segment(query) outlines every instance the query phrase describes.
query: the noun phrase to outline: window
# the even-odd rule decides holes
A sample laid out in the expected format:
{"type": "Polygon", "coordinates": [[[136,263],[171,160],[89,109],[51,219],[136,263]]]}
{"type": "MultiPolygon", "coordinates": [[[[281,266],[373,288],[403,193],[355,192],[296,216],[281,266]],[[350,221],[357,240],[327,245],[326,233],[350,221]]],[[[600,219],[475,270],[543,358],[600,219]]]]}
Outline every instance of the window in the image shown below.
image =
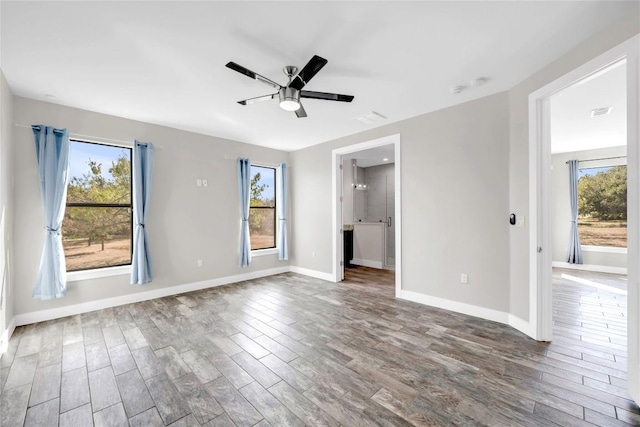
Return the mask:
{"type": "Polygon", "coordinates": [[[614,247],[627,248],[627,166],[616,166],[585,168],[579,170],[578,193],[578,228],[582,245],[614,247]]]}
{"type": "Polygon", "coordinates": [[[69,169],[70,177],[67,194],[67,202],[62,227],[62,235],[67,271],[75,271],[131,264],[132,244],[131,150],[127,148],[72,140],[70,144],[69,169]]]}
{"type": "Polygon", "coordinates": [[[250,232],[251,249],[254,250],[276,248],[276,205],[275,184],[276,172],[275,168],[262,166],[251,165],[250,198],[249,226],[250,232]]]}

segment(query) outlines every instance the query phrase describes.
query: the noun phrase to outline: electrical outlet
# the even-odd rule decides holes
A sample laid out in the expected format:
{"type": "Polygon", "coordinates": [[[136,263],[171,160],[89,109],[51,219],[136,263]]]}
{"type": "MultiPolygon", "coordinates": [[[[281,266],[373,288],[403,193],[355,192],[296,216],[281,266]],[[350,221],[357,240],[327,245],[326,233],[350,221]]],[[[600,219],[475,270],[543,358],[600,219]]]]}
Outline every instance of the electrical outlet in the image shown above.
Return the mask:
{"type": "Polygon", "coordinates": [[[467,284],[468,282],[468,275],[464,273],[462,273],[461,276],[461,283],[463,284],[467,284]]]}
{"type": "Polygon", "coordinates": [[[316,254],[315,251],[312,251],[312,258],[315,258],[316,254]]]}
{"type": "Polygon", "coordinates": [[[202,180],[202,185],[205,187],[209,186],[208,185],[208,181],[205,179],[202,180]]]}
{"type": "Polygon", "coordinates": [[[203,265],[203,260],[199,259],[197,261],[197,267],[202,267],[203,265]]]}

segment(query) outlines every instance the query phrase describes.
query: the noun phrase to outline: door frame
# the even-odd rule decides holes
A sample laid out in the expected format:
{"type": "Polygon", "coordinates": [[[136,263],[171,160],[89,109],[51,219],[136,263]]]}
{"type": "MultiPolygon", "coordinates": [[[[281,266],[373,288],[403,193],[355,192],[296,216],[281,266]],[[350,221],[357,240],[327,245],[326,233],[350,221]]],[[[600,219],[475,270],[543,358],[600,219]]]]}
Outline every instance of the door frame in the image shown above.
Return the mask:
{"type": "Polygon", "coordinates": [[[599,72],[617,62],[626,60],[627,86],[627,137],[628,215],[627,229],[628,239],[628,313],[628,384],[630,395],[636,402],[640,402],[640,226],[640,175],[639,110],[640,88],[639,58],[640,34],[624,42],[534,92],[529,95],[529,214],[530,218],[529,273],[529,316],[530,336],[541,341],[549,341],[553,338],[552,329],[552,263],[550,246],[551,238],[550,191],[551,158],[550,123],[550,96],[599,72]]]}
{"type": "Polygon", "coordinates": [[[394,144],[394,158],[395,202],[394,210],[395,222],[395,249],[396,253],[395,270],[395,293],[397,297],[401,288],[401,268],[402,264],[401,249],[402,232],[401,199],[401,141],[400,134],[393,134],[387,136],[339,148],[332,150],[332,159],[333,219],[333,265],[332,274],[335,282],[343,281],[344,265],[339,265],[343,259],[342,218],[342,203],[341,199],[343,186],[342,179],[342,171],[340,167],[342,163],[342,156],[372,148],[387,145],[394,144]]]}

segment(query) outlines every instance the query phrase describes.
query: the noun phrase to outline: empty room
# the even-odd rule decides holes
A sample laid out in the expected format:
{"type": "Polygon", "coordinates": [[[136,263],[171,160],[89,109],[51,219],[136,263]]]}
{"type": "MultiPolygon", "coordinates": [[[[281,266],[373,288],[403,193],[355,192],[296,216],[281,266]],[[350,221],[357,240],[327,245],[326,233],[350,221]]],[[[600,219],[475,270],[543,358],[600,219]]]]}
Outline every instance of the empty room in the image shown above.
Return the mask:
{"type": "Polygon", "coordinates": [[[0,426],[495,426],[640,425],[640,1],[280,1],[2,1],[0,10],[0,426]]]}

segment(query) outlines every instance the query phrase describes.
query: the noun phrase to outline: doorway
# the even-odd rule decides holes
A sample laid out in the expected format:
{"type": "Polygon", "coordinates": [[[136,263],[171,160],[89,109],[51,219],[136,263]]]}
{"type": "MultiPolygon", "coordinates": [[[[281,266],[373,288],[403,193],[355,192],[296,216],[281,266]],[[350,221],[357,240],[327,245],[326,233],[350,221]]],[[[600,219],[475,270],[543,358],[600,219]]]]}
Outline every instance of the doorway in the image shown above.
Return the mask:
{"type": "Polygon", "coordinates": [[[333,212],[334,242],[334,266],[333,271],[336,282],[344,280],[346,263],[344,249],[345,228],[352,229],[356,236],[354,242],[360,236],[364,253],[354,246],[354,252],[362,257],[352,260],[354,264],[395,271],[395,294],[401,287],[401,189],[400,134],[381,138],[333,150],[333,164],[334,174],[333,191],[334,208],[333,212]]]}
{"type": "Polygon", "coordinates": [[[550,175],[551,245],[552,267],[621,274],[627,274],[627,155],[626,60],[622,60],[589,77],[582,80],[550,96],[550,117],[551,169],[550,175]],[[574,165],[575,176],[570,180],[570,164],[574,165]],[[570,194],[575,196],[573,209],[570,194]]]}
{"type": "Polygon", "coordinates": [[[548,341],[553,340],[552,309],[552,258],[550,192],[551,180],[551,145],[550,100],[553,95],[579,82],[587,81],[613,65],[623,61],[626,70],[627,122],[627,174],[628,196],[627,247],[628,291],[628,391],[636,402],[640,401],[640,332],[639,321],[640,299],[639,283],[640,271],[640,235],[639,231],[640,215],[639,203],[640,195],[640,161],[638,105],[639,98],[638,47],[640,43],[640,36],[636,36],[533,93],[529,95],[530,151],[530,189],[529,193],[530,237],[529,257],[530,289],[530,335],[537,340],[548,341]]]}
{"type": "Polygon", "coordinates": [[[394,144],[389,144],[352,153],[342,155],[342,211],[343,239],[351,238],[353,240],[345,244],[345,248],[352,248],[351,253],[344,253],[345,272],[351,267],[363,266],[373,268],[393,270],[395,263],[395,166],[394,144]]]}

